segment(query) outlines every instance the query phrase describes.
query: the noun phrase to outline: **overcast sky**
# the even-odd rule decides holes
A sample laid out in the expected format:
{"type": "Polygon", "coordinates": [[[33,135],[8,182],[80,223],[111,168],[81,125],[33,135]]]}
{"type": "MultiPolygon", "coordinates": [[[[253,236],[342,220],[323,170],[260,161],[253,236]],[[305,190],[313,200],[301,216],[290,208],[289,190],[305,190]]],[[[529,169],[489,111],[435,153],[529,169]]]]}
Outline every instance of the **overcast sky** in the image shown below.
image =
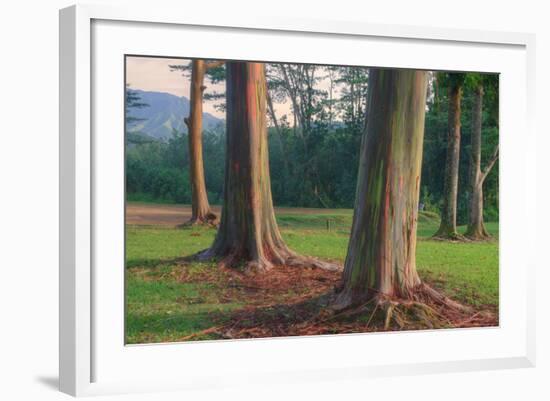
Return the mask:
{"type": "Polygon", "coordinates": [[[126,83],[135,89],[141,89],[147,91],[155,91],[171,93],[177,96],[184,96],[189,97],[189,79],[183,76],[181,72],[172,72],[169,67],[170,65],[187,64],[189,60],[162,58],[138,57],[127,57],[126,62],[126,83]]]}
{"type": "MultiPolygon", "coordinates": [[[[189,63],[189,60],[183,59],[159,58],[145,57],[127,57],[126,62],[126,82],[132,88],[147,91],[165,92],[175,95],[179,97],[184,96],[189,99],[190,84],[190,80],[188,76],[184,76],[181,71],[171,71],[169,65],[185,65],[189,63]]],[[[217,110],[214,107],[215,102],[209,101],[203,105],[204,111],[212,114],[220,118],[225,118],[224,113],[217,110]]],[[[218,91],[225,91],[225,83],[214,85],[207,83],[207,91],[217,90],[218,91]]]]}
{"type": "MultiPolygon", "coordinates": [[[[190,80],[188,76],[184,76],[181,71],[171,71],[169,65],[188,65],[189,59],[162,58],[150,57],[126,57],[126,82],[132,89],[140,89],[146,91],[166,92],[177,96],[189,98],[190,84],[190,80]]],[[[278,117],[279,118],[287,114],[288,121],[292,121],[291,108],[290,101],[283,103],[274,103],[274,108],[278,117]]],[[[212,101],[206,101],[203,106],[203,110],[219,118],[225,118],[225,112],[217,110],[215,107],[216,102],[212,101]]],[[[206,81],[207,88],[205,92],[225,92],[225,83],[223,82],[214,85],[206,81]]],[[[319,87],[328,87],[328,79],[326,83],[322,81],[318,83],[319,87]]]]}

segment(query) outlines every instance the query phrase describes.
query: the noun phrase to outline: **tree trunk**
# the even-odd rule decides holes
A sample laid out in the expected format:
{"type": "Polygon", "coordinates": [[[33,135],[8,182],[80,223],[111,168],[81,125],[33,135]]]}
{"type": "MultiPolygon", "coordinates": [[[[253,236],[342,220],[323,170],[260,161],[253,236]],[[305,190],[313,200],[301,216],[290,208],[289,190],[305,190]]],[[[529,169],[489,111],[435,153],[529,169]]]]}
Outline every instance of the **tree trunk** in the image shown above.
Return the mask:
{"type": "Polygon", "coordinates": [[[467,230],[465,236],[471,239],[477,240],[481,240],[490,238],[490,234],[486,230],[483,219],[483,184],[486,177],[493,165],[498,155],[498,147],[488,165],[482,173],[481,167],[481,143],[482,121],[482,109],[484,90],[480,84],[475,90],[475,95],[472,115],[473,117],[473,124],[471,144],[470,184],[471,196],[469,203],[469,218],[467,230]]]}
{"type": "Polygon", "coordinates": [[[192,67],[190,93],[190,116],[184,120],[188,128],[188,137],[190,168],[190,178],[192,197],[192,218],[184,225],[204,224],[217,225],[217,217],[211,210],[208,200],[206,189],[204,174],[202,143],[203,93],[205,88],[204,83],[204,78],[207,66],[204,60],[196,59],[192,61],[192,67]]]}
{"type": "Polygon", "coordinates": [[[449,87],[448,135],[447,140],[447,150],[445,170],[443,200],[443,204],[440,227],[435,235],[436,237],[450,239],[456,239],[461,236],[457,233],[456,221],[459,162],[461,131],[461,110],[462,84],[455,83],[451,83],[449,87]]]}
{"type": "Polygon", "coordinates": [[[416,237],[427,83],[427,73],[422,71],[405,70],[371,69],[369,82],[368,121],[362,139],[355,207],[351,236],[344,268],[343,286],[336,300],[336,309],[345,308],[362,303],[377,295],[407,298],[411,296],[420,282],[415,263],[416,237]]]}
{"type": "Polygon", "coordinates": [[[266,86],[264,64],[244,62],[227,62],[226,94],[227,98],[227,125],[226,132],[227,140],[225,174],[224,201],[220,225],[214,242],[211,248],[199,254],[199,259],[218,258],[222,266],[234,267],[244,265],[245,271],[262,272],[281,264],[338,269],[336,265],[298,256],[288,249],[281,236],[275,217],[272,200],[268,154],[266,114],[266,86]]]}

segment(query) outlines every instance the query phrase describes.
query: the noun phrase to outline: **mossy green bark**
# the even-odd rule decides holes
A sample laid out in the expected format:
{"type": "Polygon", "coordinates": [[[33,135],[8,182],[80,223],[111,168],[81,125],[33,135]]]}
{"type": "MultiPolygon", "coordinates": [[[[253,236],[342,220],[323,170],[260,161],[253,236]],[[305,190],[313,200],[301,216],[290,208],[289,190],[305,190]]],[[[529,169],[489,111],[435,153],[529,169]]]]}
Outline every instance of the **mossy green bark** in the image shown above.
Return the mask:
{"type": "Polygon", "coordinates": [[[427,73],[422,71],[379,69],[371,69],[369,81],[368,118],[362,141],[354,215],[350,240],[343,275],[343,287],[336,300],[336,308],[358,304],[378,294],[390,296],[408,297],[420,283],[416,268],[415,258],[417,221],[427,85],[427,73]]]}

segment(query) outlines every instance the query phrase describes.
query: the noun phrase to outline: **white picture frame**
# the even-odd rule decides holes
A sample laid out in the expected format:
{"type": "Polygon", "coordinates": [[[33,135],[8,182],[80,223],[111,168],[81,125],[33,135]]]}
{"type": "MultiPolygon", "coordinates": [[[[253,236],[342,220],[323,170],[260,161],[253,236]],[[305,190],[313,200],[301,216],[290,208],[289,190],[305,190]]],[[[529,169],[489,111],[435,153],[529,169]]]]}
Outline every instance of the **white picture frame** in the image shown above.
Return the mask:
{"type": "MultiPolygon", "coordinates": [[[[107,6],[79,5],[60,10],[60,375],[60,390],[75,396],[100,394],[204,388],[242,384],[251,379],[261,382],[291,382],[295,380],[361,379],[365,377],[535,366],[534,274],[535,261],[530,243],[505,228],[510,226],[520,231],[522,226],[534,224],[536,212],[528,200],[536,189],[534,117],[534,34],[491,32],[371,24],[355,21],[301,20],[271,17],[239,19],[186,14],[184,8],[173,10],[150,7],[115,8],[107,6]],[[400,46],[401,52],[392,52],[392,58],[380,58],[369,65],[418,68],[423,67],[407,49],[428,55],[437,47],[439,55],[469,54],[472,70],[499,72],[505,77],[504,93],[515,94],[514,99],[501,97],[501,113],[513,106],[521,111],[505,119],[501,127],[501,265],[501,325],[497,328],[451,330],[416,333],[351,335],[125,347],[120,332],[121,321],[109,328],[103,322],[120,318],[120,282],[123,270],[98,274],[95,270],[107,257],[98,244],[109,241],[118,245],[111,256],[118,263],[123,252],[119,228],[106,231],[103,221],[123,222],[122,204],[118,204],[110,214],[105,214],[103,205],[120,195],[115,186],[120,183],[120,147],[123,143],[118,114],[108,114],[97,101],[101,96],[111,99],[108,108],[122,114],[122,92],[118,101],[100,88],[119,85],[121,70],[111,77],[101,72],[103,68],[119,65],[118,56],[129,51],[124,48],[124,32],[138,35],[147,28],[138,53],[154,55],[156,50],[166,56],[180,56],[171,52],[170,45],[154,48],[164,38],[187,28],[189,36],[198,30],[206,36],[221,34],[251,41],[241,49],[232,48],[228,40],[215,56],[263,60],[270,57],[254,47],[254,34],[266,41],[287,40],[312,44],[337,40],[344,55],[348,44],[366,46],[383,56],[383,47],[400,46]],[[458,345],[455,350],[421,359],[414,353],[387,360],[373,352],[366,359],[361,352],[346,352],[370,344],[379,348],[388,344],[405,350],[407,343],[432,344],[436,351],[441,337],[458,345]],[[151,369],[171,368],[181,355],[186,355],[182,374],[156,376],[151,369]],[[113,132],[121,135],[103,135],[99,141],[93,133],[106,122],[113,122],[113,132]],[[217,363],[215,368],[198,361],[201,355],[217,363]],[[521,182],[524,191],[512,190],[508,182],[521,182]],[[106,313],[105,304],[113,300],[113,315],[106,313]],[[105,178],[105,168],[114,171],[112,182],[105,178]],[[288,369],[289,355],[301,356],[288,369]],[[524,132],[520,142],[509,131],[524,132]],[[462,348],[461,342],[470,343],[471,349],[462,348]],[[499,59],[506,74],[497,68],[499,59]],[[96,293],[100,288],[103,295],[99,301],[96,293]],[[267,359],[263,367],[258,354],[267,359]],[[512,265],[520,271],[513,277],[512,265]]],[[[308,52],[266,46],[281,61],[298,61],[308,52]]],[[[452,63],[426,58],[425,67],[433,69],[452,69],[452,63]]],[[[188,48],[184,56],[210,56],[199,49],[188,48]]],[[[455,69],[466,69],[467,58],[455,63],[455,69]]],[[[309,60],[327,62],[324,56],[311,54],[309,60]]],[[[364,65],[359,57],[349,64],[364,65]]]]}

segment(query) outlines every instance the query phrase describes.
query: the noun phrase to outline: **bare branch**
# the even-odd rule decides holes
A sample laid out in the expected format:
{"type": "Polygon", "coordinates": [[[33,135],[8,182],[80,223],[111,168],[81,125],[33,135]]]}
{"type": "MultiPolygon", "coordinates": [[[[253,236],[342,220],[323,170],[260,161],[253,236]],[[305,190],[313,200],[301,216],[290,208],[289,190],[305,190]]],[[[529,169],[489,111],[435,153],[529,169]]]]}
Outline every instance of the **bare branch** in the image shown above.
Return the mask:
{"type": "Polygon", "coordinates": [[[499,145],[497,144],[494,151],[492,156],[487,165],[484,169],[481,175],[480,180],[482,183],[484,180],[487,176],[498,159],[499,155],[499,145]]]}

